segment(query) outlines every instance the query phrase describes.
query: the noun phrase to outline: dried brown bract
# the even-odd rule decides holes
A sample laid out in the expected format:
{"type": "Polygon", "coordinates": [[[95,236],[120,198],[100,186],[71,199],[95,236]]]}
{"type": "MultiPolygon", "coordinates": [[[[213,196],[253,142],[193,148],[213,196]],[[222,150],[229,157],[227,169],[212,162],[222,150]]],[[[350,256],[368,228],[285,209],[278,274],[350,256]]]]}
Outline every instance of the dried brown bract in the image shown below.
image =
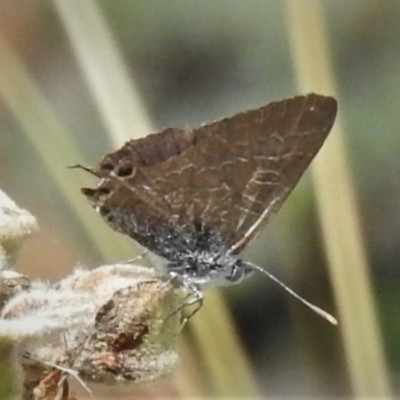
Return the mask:
{"type": "Polygon", "coordinates": [[[105,383],[113,383],[117,381],[141,381],[153,379],[170,371],[177,360],[177,354],[173,347],[181,326],[180,313],[183,305],[182,300],[177,303],[176,290],[169,279],[158,278],[141,282],[136,285],[119,290],[114,295],[97,313],[93,333],[86,342],[83,349],[78,353],[74,366],[84,379],[105,383]]]}

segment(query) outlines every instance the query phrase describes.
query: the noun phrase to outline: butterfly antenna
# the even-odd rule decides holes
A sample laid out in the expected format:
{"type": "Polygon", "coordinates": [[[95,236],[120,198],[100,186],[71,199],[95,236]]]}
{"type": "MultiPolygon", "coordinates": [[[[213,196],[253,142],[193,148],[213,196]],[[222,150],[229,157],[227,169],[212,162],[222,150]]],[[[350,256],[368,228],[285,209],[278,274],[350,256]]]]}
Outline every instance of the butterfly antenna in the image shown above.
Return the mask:
{"type": "Polygon", "coordinates": [[[66,166],[67,169],[80,169],[85,171],[99,178],[103,177],[101,176],[96,172],[92,168],[86,167],[80,164],[74,164],[76,165],[66,166]]]}
{"type": "Polygon", "coordinates": [[[306,306],[316,313],[329,322],[333,325],[338,325],[337,319],[330,314],[323,310],[317,306],[309,302],[299,295],[286,285],[273,275],[267,271],[260,267],[254,264],[246,262],[245,264],[252,269],[260,272],[264,274],[280,286],[286,291],[306,306]]]}

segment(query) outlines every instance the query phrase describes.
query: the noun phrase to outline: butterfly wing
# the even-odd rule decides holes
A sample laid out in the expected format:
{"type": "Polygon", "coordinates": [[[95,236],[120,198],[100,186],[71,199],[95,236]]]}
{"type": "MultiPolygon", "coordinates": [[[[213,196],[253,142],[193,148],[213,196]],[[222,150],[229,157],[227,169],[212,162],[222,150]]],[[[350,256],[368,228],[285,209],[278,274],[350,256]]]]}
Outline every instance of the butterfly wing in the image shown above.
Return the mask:
{"type": "Polygon", "coordinates": [[[229,141],[233,162],[227,165],[221,175],[223,177],[229,176],[233,183],[230,187],[231,201],[228,214],[219,226],[222,236],[230,238],[230,253],[235,254],[239,253],[269,219],[280,207],[293,189],[324,142],[334,122],[337,111],[337,103],[333,98],[312,94],[303,97],[299,97],[269,104],[256,110],[252,110],[221,121],[219,128],[212,124],[199,129],[195,137],[206,141],[211,137],[216,135],[216,129],[220,129],[219,137],[229,141]]]}
{"type": "Polygon", "coordinates": [[[165,200],[159,188],[154,183],[152,176],[147,173],[151,166],[162,166],[165,161],[172,157],[178,156],[191,146],[194,137],[192,129],[168,128],[160,132],[150,135],[144,139],[132,140],[128,142],[120,149],[105,156],[103,160],[92,169],[88,168],[82,168],[102,179],[96,189],[86,188],[81,189],[89,202],[101,215],[112,228],[131,237],[144,246],[160,255],[165,256],[162,251],[158,249],[164,247],[156,241],[162,238],[166,231],[171,229],[169,221],[170,211],[170,206],[165,200]]]}
{"type": "Polygon", "coordinates": [[[188,251],[187,246],[196,246],[184,237],[191,238],[202,232],[212,232],[211,237],[221,238],[226,249],[233,254],[238,253],[284,201],[322,145],[332,126],[336,115],[336,101],[332,98],[312,94],[269,104],[193,130],[168,129],[143,139],[130,141],[121,149],[107,156],[92,172],[104,180],[96,189],[84,189],[84,193],[111,225],[115,229],[127,234],[149,249],[168,259],[167,248],[171,246],[180,251],[188,251]]]}

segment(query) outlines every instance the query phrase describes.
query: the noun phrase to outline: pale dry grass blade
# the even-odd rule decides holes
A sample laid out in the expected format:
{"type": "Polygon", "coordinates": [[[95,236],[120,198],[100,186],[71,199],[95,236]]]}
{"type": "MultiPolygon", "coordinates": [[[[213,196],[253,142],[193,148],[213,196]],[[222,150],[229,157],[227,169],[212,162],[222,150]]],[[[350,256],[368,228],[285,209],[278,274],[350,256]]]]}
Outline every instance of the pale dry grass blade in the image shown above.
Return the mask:
{"type": "Polygon", "coordinates": [[[193,345],[189,339],[185,338],[187,340],[182,340],[179,347],[180,360],[178,364],[176,373],[174,375],[174,385],[179,388],[180,392],[186,394],[187,397],[194,397],[199,398],[205,395],[204,390],[204,374],[202,371],[202,366],[197,357],[196,358],[196,353],[193,349],[193,345]]]}
{"type": "Polygon", "coordinates": [[[100,115],[108,129],[109,134],[115,146],[120,146],[127,140],[143,136],[151,132],[150,122],[132,78],[129,74],[120,54],[118,47],[109,30],[103,16],[93,0],[53,0],[56,6],[69,38],[76,57],[84,73],[94,100],[99,110],[100,115]]]}
{"type": "MultiPolygon", "coordinates": [[[[313,164],[312,168],[315,188],[332,282],[339,313],[339,322],[342,332],[352,387],[356,396],[378,396],[389,399],[391,393],[375,307],[372,288],[361,231],[356,201],[351,180],[350,165],[347,159],[342,122],[339,114],[332,133],[325,146],[313,164]]],[[[315,92],[338,97],[328,40],[325,18],[320,0],[287,0],[287,18],[294,63],[299,88],[302,93],[315,92]]]]}
{"type": "Polygon", "coordinates": [[[197,315],[193,320],[194,333],[196,337],[202,357],[202,361],[204,364],[208,374],[212,377],[213,388],[216,396],[233,396],[238,397],[243,396],[256,399],[259,395],[257,387],[247,358],[239,338],[233,328],[233,322],[230,316],[226,311],[226,307],[220,295],[215,290],[207,295],[206,302],[203,307],[206,312],[202,315],[197,315]],[[225,334],[225,329],[229,329],[229,335],[225,334]]]}
{"type": "Polygon", "coordinates": [[[2,35],[0,33],[0,51],[1,55],[0,70],[0,94],[20,125],[24,130],[27,138],[40,156],[49,172],[78,217],[80,222],[87,233],[88,237],[96,233],[97,237],[98,252],[106,259],[125,259],[130,257],[132,248],[121,242],[108,247],[109,235],[102,236],[106,231],[97,215],[88,208],[82,207],[83,203],[78,190],[85,184],[81,174],[65,169],[68,165],[84,160],[82,153],[76,147],[66,129],[59,120],[52,109],[51,105],[43,96],[16,55],[9,47],[2,35]]]}

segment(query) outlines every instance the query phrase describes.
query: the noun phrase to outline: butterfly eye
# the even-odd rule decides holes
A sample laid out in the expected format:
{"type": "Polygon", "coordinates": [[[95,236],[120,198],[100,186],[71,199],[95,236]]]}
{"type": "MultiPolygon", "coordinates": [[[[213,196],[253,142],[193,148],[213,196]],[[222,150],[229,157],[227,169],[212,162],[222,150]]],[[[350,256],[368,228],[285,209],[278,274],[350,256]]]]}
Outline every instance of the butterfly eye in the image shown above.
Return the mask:
{"type": "Polygon", "coordinates": [[[243,277],[243,272],[244,272],[240,265],[239,266],[237,262],[231,266],[230,275],[228,278],[229,281],[233,283],[235,283],[241,281],[243,277]]]}

